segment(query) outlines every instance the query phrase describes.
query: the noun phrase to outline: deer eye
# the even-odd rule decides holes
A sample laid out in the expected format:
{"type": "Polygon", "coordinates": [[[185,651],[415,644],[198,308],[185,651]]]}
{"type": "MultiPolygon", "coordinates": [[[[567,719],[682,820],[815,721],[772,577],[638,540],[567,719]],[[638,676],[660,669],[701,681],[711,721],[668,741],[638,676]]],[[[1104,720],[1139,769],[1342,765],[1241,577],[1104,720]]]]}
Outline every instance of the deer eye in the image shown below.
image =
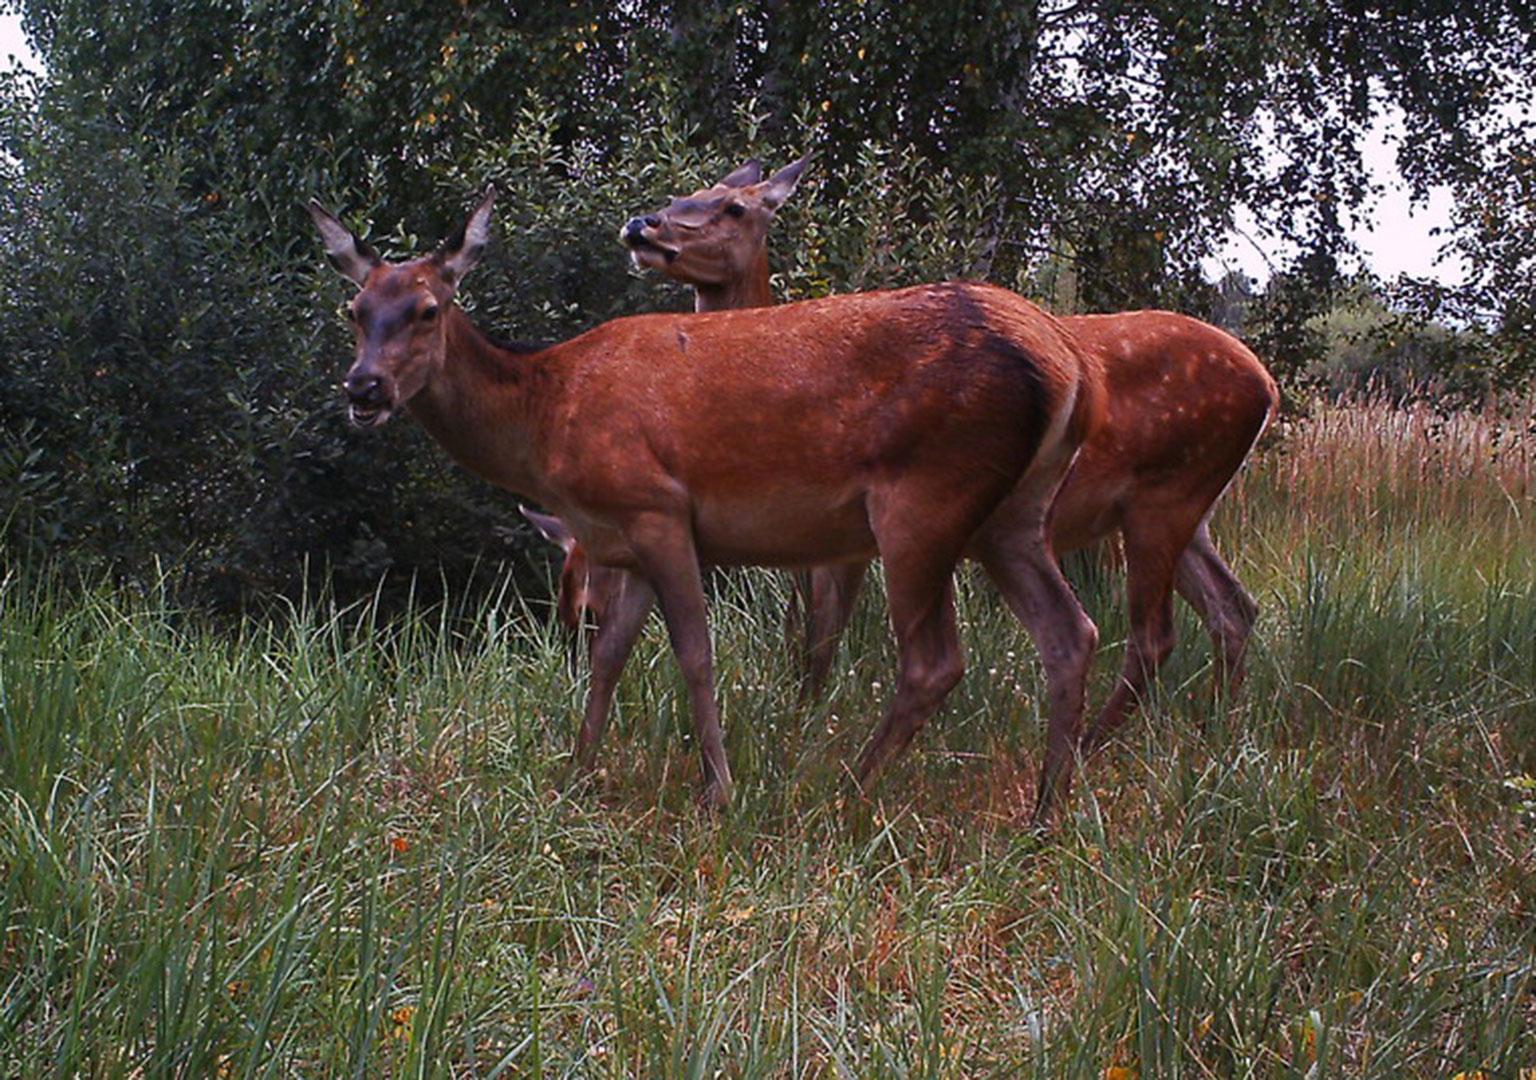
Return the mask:
{"type": "Polygon", "coordinates": [[[742,204],[736,203],[726,204],[725,213],[732,218],[739,218],[743,216],[745,212],[745,208],[742,204]]]}
{"type": "Polygon", "coordinates": [[[434,320],[439,312],[439,305],[436,303],[432,303],[421,310],[420,319],[424,322],[430,322],[434,320]]]}

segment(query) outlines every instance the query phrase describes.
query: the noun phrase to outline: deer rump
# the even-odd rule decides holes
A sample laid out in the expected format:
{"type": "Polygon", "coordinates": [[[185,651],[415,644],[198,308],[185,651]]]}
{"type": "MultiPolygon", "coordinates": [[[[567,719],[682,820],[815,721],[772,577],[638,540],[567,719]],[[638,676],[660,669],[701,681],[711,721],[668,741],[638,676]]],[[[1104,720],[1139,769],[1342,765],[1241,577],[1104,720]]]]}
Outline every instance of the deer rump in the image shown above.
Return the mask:
{"type": "Polygon", "coordinates": [[[636,565],[619,529],[631,513],[655,510],[688,515],[700,560],[717,565],[795,566],[872,557],[878,548],[869,520],[868,498],[898,488],[913,495],[915,513],[925,496],[939,513],[958,491],[981,517],[1004,495],[1046,445],[1065,437],[1075,402],[1081,361],[1048,315],[1013,293],[986,285],[956,283],[804,302],[768,309],[687,315],[647,315],[616,320],[549,351],[548,371],[566,383],[562,408],[536,443],[545,458],[546,503],[564,518],[598,564],[631,568],[636,565]]]}

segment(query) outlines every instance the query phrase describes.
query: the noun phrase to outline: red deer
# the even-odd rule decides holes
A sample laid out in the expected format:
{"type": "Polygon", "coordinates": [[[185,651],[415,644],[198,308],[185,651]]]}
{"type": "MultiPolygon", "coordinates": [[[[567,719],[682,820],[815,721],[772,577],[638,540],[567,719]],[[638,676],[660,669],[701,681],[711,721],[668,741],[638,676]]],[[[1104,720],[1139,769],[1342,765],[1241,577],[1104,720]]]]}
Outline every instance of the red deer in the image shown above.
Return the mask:
{"type": "MultiPolygon", "coordinates": [[[[1121,679],[1082,742],[1085,752],[1097,748],[1134,709],[1174,642],[1171,593],[1175,587],[1203,618],[1215,646],[1217,663],[1232,689],[1242,681],[1244,655],[1258,607],[1214,548],[1208,525],[1213,508],[1254,445],[1279,401],[1275,383],[1252,351],[1224,331],[1188,317],[1159,310],[1067,317],[1059,320],[1085,351],[1102,361],[1107,399],[1107,420],[1088,441],[1052,512],[1051,543],[1062,554],[1122,534],[1131,632],[1121,679]]],[[[676,200],[663,210],[628,221],[620,233],[636,264],[660,271],[695,288],[697,310],[713,310],[724,304],[770,305],[766,236],[773,214],[793,190],[806,163],[804,158],[763,181],[759,163],[750,161],[714,186],[676,200]]],[[[852,561],[812,571],[804,632],[808,683],[813,688],[825,681],[868,565],[852,561]]],[[[587,585],[591,608],[601,635],[600,604],[611,582],[594,576],[587,585]]],[[[584,556],[578,547],[567,549],[566,571],[581,576],[584,556]]],[[[579,607],[566,625],[580,626],[579,607]]]]}
{"type": "Polygon", "coordinates": [[[1096,633],[1047,549],[1045,522],[1051,501],[1102,409],[1101,376],[1048,315],[1013,293],[987,285],[955,283],[838,297],[764,309],[620,318],[546,349],[498,346],[455,304],[455,292],[488,243],[494,191],[488,191],[459,231],[431,255],[386,263],[316,202],[309,207],[333,265],[359,287],[348,308],[357,350],[342,384],[353,423],[369,428],[406,409],[458,463],[484,479],[549,508],[565,522],[594,565],[625,571],[625,588],[603,618],[625,653],[654,599],[658,601],[683,675],[703,760],[701,801],[714,808],[730,801],[731,783],[714,693],[701,564],[803,566],[883,558],[899,666],[896,690],[854,774],[863,785],[902,752],[958,681],[964,667],[953,611],[952,573],[968,544],[1031,628],[1051,682],[1050,731],[1037,808],[1040,818],[1069,783],[1096,633]]]}

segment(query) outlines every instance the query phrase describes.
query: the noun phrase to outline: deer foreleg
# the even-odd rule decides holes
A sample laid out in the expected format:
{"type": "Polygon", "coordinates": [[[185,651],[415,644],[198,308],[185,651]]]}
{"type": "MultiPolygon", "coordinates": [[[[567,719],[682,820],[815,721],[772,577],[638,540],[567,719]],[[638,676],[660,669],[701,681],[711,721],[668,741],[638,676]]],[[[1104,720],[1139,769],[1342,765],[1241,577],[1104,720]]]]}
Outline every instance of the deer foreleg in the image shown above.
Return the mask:
{"type": "Polygon", "coordinates": [[[936,711],[963,674],[964,660],[955,621],[952,578],[953,567],[931,567],[909,575],[901,565],[893,566],[888,555],[886,565],[891,617],[898,647],[899,671],[895,693],[878,729],[860,757],[855,774],[861,789],[867,789],[881,770],[906,750],[917,733],[936,711]]]}
{"type": "Polygon", "coordinates": [[[1047,680],[1049,698],[1047,744],[1041,771],[1034,815],[1037,824],[1045,824],[1054,802],[1068,794],[1085,704],[1087,680],[1097,642],[1097,630],[1046,547],[1043,527],[1037,525],[1029,532],[997,537],[981,550],[981,562],[1017,618],[1025,625],[1035,643],[1047,680]]]}
{"type": "Polygon", "coordinates": [[[578,772],[590,769],[611,713],[612,703],[619,678],[655,600],[655,593],[647,581],[634,574],[611,571],[612,579],[617,585],[604,609],[604,616],[590,639],[590,680],[582,725],[578,739],[574,763],[578,772]]]}
{"type": "Polygon", "coordinates": [[[1141,704],[1147,688],[1173,647],[1175,638],[1172,615],[1171,594],[1175,560],[1188,535],[1182,530],[1168,527],[1164,518],[1156,525],[1129,520],[1124,530],[1129,637],[1121,675],[1107,702],[1082,739],[1082,752],[1086,756],[1099,748],[1141,704]]]}
{"type": "Polygon", "coordinates": [[[897,644],[899,668],[895,691],[877,731],[861,755],[854,777],[865,790],[883,768],[902,754],[962,676],[965,664],[956,626],[953,598],[953,574],[968,537],[986,516],[998,494],[995,490],[958,491],[941,477],[933,477],[931,487],[905,486],[870,496],[869,512],[886,579],[890,618],[897,644]]]}
{"type": "Polygon", "coordinates": [[[691,532],[686,523],[660,514],[649,514],[626,529],[626,537],[640,564],[640,571],[655,592],[665,619],[671,643],[687,684],[696,735],[699,740],[703,766],[702,804],[713,809],[729,805],[732,785],[713,687],[712,654],[700,568],[691,532]]]}

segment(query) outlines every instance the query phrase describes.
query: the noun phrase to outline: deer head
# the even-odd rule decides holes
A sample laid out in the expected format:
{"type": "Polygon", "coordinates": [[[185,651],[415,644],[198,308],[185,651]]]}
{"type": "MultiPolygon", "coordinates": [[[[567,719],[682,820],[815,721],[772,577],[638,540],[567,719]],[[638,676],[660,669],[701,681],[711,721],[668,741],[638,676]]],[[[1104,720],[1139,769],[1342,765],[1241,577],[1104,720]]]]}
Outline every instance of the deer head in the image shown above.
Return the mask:
{"type": "Polygon", "coordinates": [[[427,385],[442,368],[445,360],[447,319],[458,285],[478,260],[488,240],[494,188],[489,188],[462,226],[431,255],[400,263],[387,263],[314,199],[307,207],[324,241],[327,255],[337,270],[360,288],[346,308],[356,338],[356,356],[342,383],[352,422],[359,427],[379,426],[427,385]]]}
{"type": "Polygon", "coordinates": [[[619,233],[637,268],[656,269],[681,282],[696,286],[721,285],[740,279],[765,247],[767,230],[776,211],[790,197],[809,161],[809,154],[763,180],[761,163],[753,158],[715,184],[675,200],[658,211],[628,220],[619,233]]]}

